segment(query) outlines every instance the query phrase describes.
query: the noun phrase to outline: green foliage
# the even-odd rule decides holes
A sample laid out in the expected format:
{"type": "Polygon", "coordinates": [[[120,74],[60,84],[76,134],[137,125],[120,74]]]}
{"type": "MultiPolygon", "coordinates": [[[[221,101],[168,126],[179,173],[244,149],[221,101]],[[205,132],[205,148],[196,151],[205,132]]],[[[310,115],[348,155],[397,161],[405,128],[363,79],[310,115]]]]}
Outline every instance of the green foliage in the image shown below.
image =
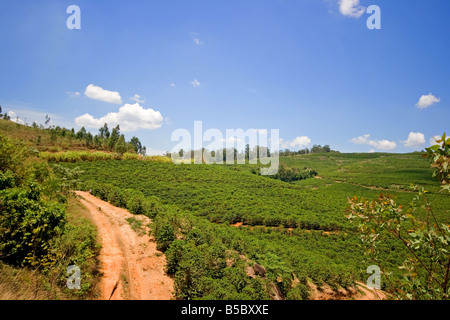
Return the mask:
{"type": "Polygon", "coordinates": [[[67,195],[71,190],[77,190],[79,186],[80,181],[79,180],[80,175],[83,173],[80,169],[76,167],[72,169],[61,166],[54,163],[53,168],[55,173],[60,177],[60,181],[58,181],[62,192],[67,195]]]}
{"type": "Polygon", "coordinates": [[[45,202],[41,197],[40,190],[37,185],[31,184],[28,189],[21,189],[13,188],[4,190],[0,192],[0,258],[6,262],[18,265],[27,265],[37,266],[46,262],[46,255],[49,249],[49,241],[55,237],[61,235],[65,222],[65,210],[61,205],[45,202]]]}
{"type": "Polygon", "coordinates": [[[126,218],[126,220],[130,225],[130,227],[135,231],[139,233],[137,234],[142,234],[141,231],[142,225],[142,221],[137,219],[133,217],[129,218],[126,218]]]}
{"type": "Polygon", "coordinates": [[[79,213],[86,209],[76,201],[70,198],[67,208],[67,215],[68,221],[61,236],[53,239],[50,251],[54,266],[44,270],[44,274],[51,278],[55,277],[58,285],[68,297],[78,299],[90,299],[95,298],[96,285],[98,281],[99,275],[98,269],[99,269],[97,257],[100,251],[101,247],[97,240],[97,228],[79,213]],[[67,277],[66,270],[69,265],[75,265],[80,268],[82,281],[80,290],[69,290],[66,286],[67,277]]]}
{"type": "MultiPolygon", "coordinates": [[[[384,187],[398,196],[398,203],[405,205],[412,201],[414,194],[403,188],[391,186],[410,180],[419,181],[432,189],[428,197],[444,210],[449,208],[450,200],[439,193],[438,183],[432,177],[428,163],[417,154],[396,155],[380,154],[347,154],[324,153],[282,158],[282,162],[300,172],[306,167],[320,172],[320,179],[304,179],[289,183],[252,174],[257,165],[177,165],[170,163],[152,161],[111,161],[68,163],[62,164],[70,168],[78,167],[84,171],[81,176],[84,189],[105,200],[113,193],[118,192],[123,195],[123,207],[127,207],[132,196],[142,197],[143,214],[153,218],[152,231],[165,225],[172,228],[175,236],[166,243],[167,271],[174,275],[176,296],[180,299],[267,299],[274,283],[285,297],[291,299],[308,298],[307,281],[329,286],[335,289],[353,287],[357,280],[365,282],[367,278],[366,270],[368,266],[356,226],[349,225],[343,214],[347,207],[346,197],[349,193],[368,198],[376,197],[384,187]],[[255,262],[262,265],[268,270],[266,277],[249,278],[245,270],[255,262]],[[214,245],[225,255],[216,255],[207,251],[214,245]],[[237,222],[243,223],[240,227],[229,226],[237,222]]],[[[405,261],[407,255],[392,238],[379,244],[380,257],[391,270],[405,261]]],[[[444,211],[436,215],[438,222],[445,222],[446,216],[444,211]]],[[[397,270],[391,277],[400,278],[402,274],[397,270]]]]}
{"type": "Polygon", "coordinates": [[[165,253],[167,262],[166,267],[166,272],[170,274],[175,274],[179,269],[179,265],[181,261],[183,254],[183,247],[185,242],[181,240],[174,240],[168,247],[167,251],[165,253]]]}
{"type": "Polygon", "coordinates": [[[56,294],[52,286],[59,285],[60,289],[65,287],[66,271],[69,264],[77,264],[83,271],[83,281],[82,290],[64,294],[78,298],[84,298],[92,294],[93,286],[96,280],[94,274],[96,269],[95,256],[98,254],[95,231],[90,223],[86,222],[74,224],[75,217],[69,224],[66,212],[67,199],[70,189],[76,187],[80,171],[55,165],[54,169],[60,178],[55,178],[53,171],[46,162],[35,157],[36,152],[27,146],[0,135],[0,260],[12,266],[33,269],[39,274],[38,278],[43,282],[50,295],[56,294]]]}
{"type": "Polygon", "coordinates": [[[127,202],[127,208],[131,213],[136,214],[144,214],[144,197],[140,194],[135,194],[131,196],[130,196],[128,201],[127,202]]]}
{"type": "Polygon", "coordinates": [[[349,200],[351,213],[348,218],[358,223],[358,227],[363,243],[367,245],[367,252],[380,267],[384,265],[383,261],[380,257],[379,243],[390,238],[399,241],[404,247],[408,257],[400,267],[403,271],[403,278],[392,280],[390,272],[387,268],[383,267],[383,273],[391,284],[391,289],[395,288],[394,295],[402,299],[448,299],[450,292],[448,274],[450,266],[450,254],[448,250],[450,243],[450,231],[447,225],[438,223],[434,216],[428,203],[424,200],[424,204],[418,205],[424,194],[422,190],[408,208],[404,209],[401,205],[398,205],[394,198],[389,195],[381,195],[378,199],[371,201],[354,198],[349,200]],[[426,210],[428,214],[425,221],[415,218],[416,212],[421,209],[426,210]]]}
{"type": "Polygon", "coordinates": [[[169,224],[167,223],[160,226],[159,225],[155,232],[155,238],[157,242],[157,250],[163,251],[163,252],[167,250],[167,249],[170,245],[175,239],[175,235],[173,227],[169,224]]]}
{"type": "Polygon", "coordinates": [[[121,159],[121,155],[117,153],[110,153],[98,151],[94,152],[84,151],[68,151],[66,152],[60,152],[56,153],[48,152],[40,152],[39,157],[46,160],[50,162],[67,162],[71,163],[83,161],[96,161],[113,160],[117,160],[121,159]]]}
{"type": "MultiPolygon", "coordinates": [[[[211,221],[232,223],[241,222],[252,225],[263,225],[293,227],[322,230],[339,230],[347,223],[339,214],[346,209],[346,202],[338,199],[345,194],[344,190],[335,190],[341,186],[336,185],[320,192],[295,185],[255,175],[248,171],[246,166],[177,165],[152,161],[123,161],[119,162],[110,161],[90,163],[82,162],[76,164],[84,172],[81,177],[89,186],[99,180],[125,190],[130,189],[141,192],[144,197],[156,196],[164,204],[174,204],[182,209],[207,218],[211,221]],[[327,201],[322,201],[323,197],[327,197],[327,201]],[[114,175],[109,174],[114,171],[114,175]]],[[[107,200],[100,192],[100,198],[107,200]]],[[[67,165],[73,169],[75,165],[67,165]]],[[[145,215],[145,200],[143,202],[145,215]]],[[[92,189],[86,186],[86,190],[92,189]]]]}
{"type": "MultiPolygon", "coordinates": [[[[378,199],[371,201],[362,198],[358,200],[356,196],[349,200],[350,221],[358,223],[358,230],[361,235],[361,239],[366,246],[366,253],[379,265],[390,284],[394,296],[401,299],[448,299],[450,295],[449,275],[450,267],[450,230],[448,224],[439,222],[425,195],[426,191],[414,185],[414,190],[417,194],[408,206],[404,207],[396,202],[395,196],[381,194],[378,199]],[[402,272],[402,277],[392,279],[393,272],[388,268],[380,257],[381,251],[380,244],[387,239],[393,239],[400,243],[406,253],[406,258],[400,268],[402,272]]],[[[437,170],[433,173],[444,187],[448,187],[449,180],[448,171],[450,141],[444,134],[437,144],[427,149],[426,157],[430,159],[432,168],[437,170]]]]}
{"type": "MultiPolygon", "coordinates": [[[[306,166],[303,170],[299,170],[295,167],[287,167],[283,164],[281,164],[276,174],[271,176],[267,176],[269,177],[280,180],[286,182],[292,182],[306,179],[315,177],[318,173],[314,170],[306,168],[306,166]]],[[[256,169],[255,168],[251,170],[254,173],[260,174],[260,168],[256,169]]]]}
{"type": "Polygon", "coordinates": [[[443,185],[443,189],[450,191],[450,136],[448,139],[445,133],[440,139],[436,140],[436,144],[426,149],[427,153],[425,156],[431,161],[431,165],[435,170],[433,174],[441,183],[443,185]]]}
{"type": "Polygon", "coordinates": [[[92,161],[101,160],[101,155],[90,156],[88,150],[102,151],[107,154],[111,153],[113,157],[103,158],[103,160],[110,159],[117,159],[128,153],[128,158],[132,158],[131,154],[136,155],[145,156],[146,152],[146,147],[142,145],[140,141],[137,137],[133,137],[130,141],[126,141],[124,135],[120,133],[120,127],[116,126],[110,133],[107,123],[99,130],[99,134],[95,135],[89,132],[83,127],[77,132],[73,129],[68,129],[57,126],[52,126],[44,127],[33,122],[32,126],[23,125],[9,121],[0,117],[0,133],[5,134],[19,141],[19,139],[43,152],[47,152],[42,155],[42,157],[51,161],[58,162],[92,161]],[[76,152],[85,151],[84,153],[70,153],[66,155],[60,154],[55,156],[51,153],[59,153],[62,151],[76,152]]]}

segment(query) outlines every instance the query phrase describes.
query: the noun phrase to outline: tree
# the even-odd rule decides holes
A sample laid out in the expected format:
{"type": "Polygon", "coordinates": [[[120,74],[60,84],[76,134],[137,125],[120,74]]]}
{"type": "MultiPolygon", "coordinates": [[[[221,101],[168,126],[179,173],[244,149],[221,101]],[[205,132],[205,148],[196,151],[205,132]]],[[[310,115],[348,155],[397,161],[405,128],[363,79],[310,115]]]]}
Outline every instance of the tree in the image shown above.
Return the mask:
{"type": "Polygon", "coordinates": [[[246,144],[245,149],[245,160],[248,161],[249,161],[250,157],[250,145],[248,144],[246,144]]]}
{"type": "Polygon", "coordinates": [[[77,132],[76,137],[77,139],[81,139],[80,140],[85,138],[86,134],[86,129],[83,127],[77,132]]]}
{"type": "Polygon", "coordinates": [[[135,152],[142,155],[143,147],[140,141],[137,137],[133,136],[131,140],[130,139],[130,144],[135,152]]]}
{"type": "MultiPolygon", "coordinates": [[[[350,221],[358,223],[358,229],[361,239],[366,246],[366,252],[379,267],[393,289],[393,296],[402,299],[448,299],[450,295],[450,250],[450,229],[447,224],[439,222],[425,196],[426,190],[414,186],[417,195],[408,207],[404,208],[396,202],[395,196],[381,194],[379,198],[371,201],[361,198],[353,197],[349,202],[350,221]],[[400,244],[403,248],[407,257],[402,266],[399,266],[404,276],[398,280],[392,280],[391,275],[393,271],[388,269],[380,259],[379,244],[387,239],[390,239],[400,244]],[[418,219],[422,215],[425,219],[418,219]]],[[[432,167],[436,169],[435,175],[442,185],[442,191],[450,191],[449,186],[450,139],[444,134],[441,139],[437,141],[438,145],[428,148],[425,156],[429,158],[432,167]]]]}
{"type": "Polygon", "coordinates": [[[103,127],[99,129],[100,137],[102,139],[108,139],[110,135],[110,134],[107,123],[105,123],[103,127]]]}
{"type": "Polygon", "coordinates": [[[102,144],[101,145],[101,140],[99,136],[100,135],[95,135],[93,139],[94,148],[100,148],[102,144]]]}
{"type": "Polygon", "coordinates": [[[117,153],[123,154],[128,151],[128,149],[127,144],[125,140],[124,135],[121,135],[116,143],[114,148],[117,153]]]}
{"type": "Polygon", "coordinates": [[[48,114],[46,114],[45,119],[45,125],[47,126],[49,123],[51,119],[50,118],[48,114]]]}
{"type": "Polygon", "coordinates": [[[93,144],[93,137],[91,133],[89,131],[86,135],[85,133],[86,146],[89,147],[93,144]]]}
{"type": "Polygon", "coordinates": [[[115,146],[118,141],[120,137],[120,128],[118,124],[112,131],[110,136],[109,137],[108,142],[108,146],[110,150],[114,150],[115,146]]]}

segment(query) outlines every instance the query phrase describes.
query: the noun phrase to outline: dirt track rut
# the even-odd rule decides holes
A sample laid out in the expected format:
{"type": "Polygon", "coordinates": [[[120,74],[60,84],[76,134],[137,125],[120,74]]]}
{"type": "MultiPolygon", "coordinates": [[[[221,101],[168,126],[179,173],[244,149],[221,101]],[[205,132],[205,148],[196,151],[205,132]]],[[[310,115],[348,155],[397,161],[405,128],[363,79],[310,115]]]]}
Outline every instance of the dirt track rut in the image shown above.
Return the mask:
{"type": "Polygon", "coordinates": [[[97,226],[102,246],[99,258],[101,263],[101,271],[103,275],[100,281],[101,300],[168,300],[173,298],[173,279],[167,276],[163,270],[166,263],[165,256],[157,250],[154,238],[148,235],[148,226],[152,221],[145,216],[134,215],[124,209],[119,208],[97,198],[86,192],[76,191],[81,203],[89,210],[93,221],[97,226]],[[126,218],[133,218],[142,222],[142,226],[137,230],[132,229],[126,218]]]}

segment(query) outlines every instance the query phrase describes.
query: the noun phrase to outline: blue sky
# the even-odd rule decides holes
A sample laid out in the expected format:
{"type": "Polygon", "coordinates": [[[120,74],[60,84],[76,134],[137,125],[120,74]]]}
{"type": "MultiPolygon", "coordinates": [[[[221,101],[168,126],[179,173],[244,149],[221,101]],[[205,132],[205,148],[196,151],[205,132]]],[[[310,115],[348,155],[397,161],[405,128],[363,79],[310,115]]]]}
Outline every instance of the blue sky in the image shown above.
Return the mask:
{"type": "Polygon", "coordinates": [[[446,0],[270,0],[207,0],[49,1],[1,0],[0,8],[0,103],[5,111],[13,112],[22,121],[44,123],[45,114],[50,114],[53,124],[79,129],[83,124],[94,134],[103,120],[118,121],[128,139],[136,134],[150,151],[169,151],[177,142],[171,142],[171,133],[178,128],[193,130],[194,121],[203,121],[203,127],[223,130],[240,128],[279,129],[283,146],[294,150],[315,144],[329,144],[333,149],[345,152],[367,152],[372,151],[409,152],[429,146],[431,138],[449,129],[449,103],[450,1],[446,0]],[[81,30],[69,30],[65,24],[69,16],[65,11],[72,4],[81,8],[81,30]],[[381,30],[368,30],[366,20],[371,16],[363,9],[376,4],[381,10],[381,30]]]}

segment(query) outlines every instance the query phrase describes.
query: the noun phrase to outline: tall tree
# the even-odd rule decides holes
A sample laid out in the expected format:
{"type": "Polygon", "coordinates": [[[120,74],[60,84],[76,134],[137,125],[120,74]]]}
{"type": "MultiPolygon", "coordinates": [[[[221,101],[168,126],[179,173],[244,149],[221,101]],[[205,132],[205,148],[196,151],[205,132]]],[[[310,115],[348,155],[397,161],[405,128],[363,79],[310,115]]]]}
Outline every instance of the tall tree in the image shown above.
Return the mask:
{"type": "Polygon", "coordinates": [[[249,161],[250,155],[250,145],[248,144],[246,144],[245,149],[245,160],[248,161],[249,161]]]}
{"type": "Polygon", "coordinates": [[[77,132],[76,137],[77,139],[81,139],[80,140],[85,138],[87,132],[86,131],[85,127],[83,127],[77,132]]]}
{"type": "Polygon", "coordinates": [[[93,141],[93,137],[91,133],[89,131],[86,135],[85,133],[86,146],[89,147],[92,145],[93,141]]]}
{"type": "Polygon", "coordinates": [[[137,137],[133,136],[131,140],[130,141],[131,146],[132,146],[134,151],[138,154],[142,154],[142,147],[143,147],[140,141],[137,137]]]}
{"type": "MultiPolygon", "coordinates": [[[[120,136],[117,140],[116,145],[115,143],[114,149],[117,153],[124,154],[128,149],[125,139],[124,135],[120,135],[120,136]]],[[[114,130],[113,131],[114,133],[114,130]]]]}
{"type": "Polygon", "coordinates": [[[105,123],[103,127],[99,129],[100,138],[103,139],[108,139],[110,136],[110,134],[107,123],[105,123]]]}
{"type": "Polygon", "coordinates": [[[49,123],[51,119],[50,118],[48,114],[45,116],[45,125],[47,126],[49,123]]]}
{"type": "Polygon", "coordinates": [[[112,131],[110,136],[109,137],[108,145],[110,150],[113,150],[120,137],[120,128],[118,124],[112,131]]]}

